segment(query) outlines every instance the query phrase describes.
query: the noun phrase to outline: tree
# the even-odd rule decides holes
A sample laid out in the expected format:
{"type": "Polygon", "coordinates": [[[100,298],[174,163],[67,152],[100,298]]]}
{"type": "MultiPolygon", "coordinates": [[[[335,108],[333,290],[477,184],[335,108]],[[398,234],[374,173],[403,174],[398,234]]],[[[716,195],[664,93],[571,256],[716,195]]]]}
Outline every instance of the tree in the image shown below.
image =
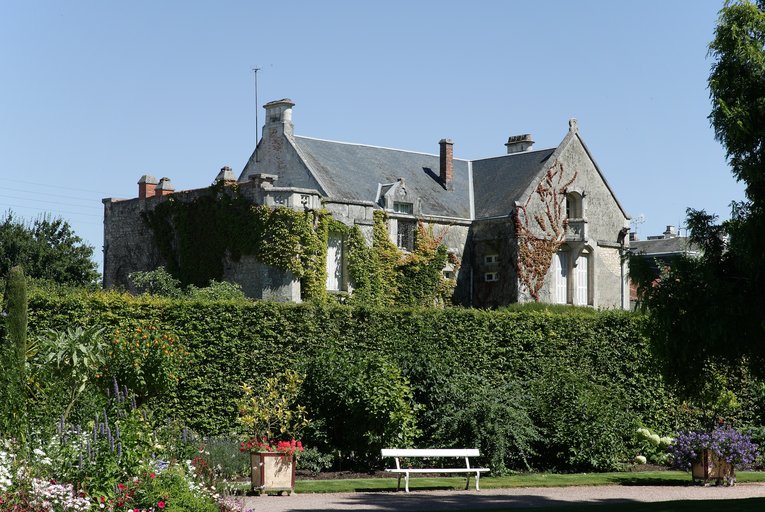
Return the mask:
{"type": "Polygon", "coordinates": [[[61,218],[39,217],[29,224],[18,221],[9,210],[0,222],[0,274],[6,275],[12,266],[20,265],[24,268],[27,276],[40,279],[44,279],[67,285],[89,285],[95,283],[99,277],[96,264],[92,259],[94,248],[83,243],[82,239],[74,233],[69,224],[61,218]]]}
{"type": "Polygon", "coordinates": [[[714,38],[709,47],[710,55],[714,58],[709,83],[712,110],[709,117],[717,139],[724,147],[733,175],[746,186],[746,200],[732,203],[731,220],[719,223],[717,217],[702,210],[687,209],[687,220],[691,243],[700,248],[704,256],[698,259],[681,258],[663,271],[659,279],[648,278],[639,283],[639,290],[651,312],[657,346],[664,352],[668,372],[691,396],[711,374],[719,374],[721,364],[731,369],[746,365],[756,374],[765,375],[765,240],[765,0],[727,2],[721,10],[714,38]]]}
{"type": "Polygon", "coordinates": [[[3,312],[6,326],[6,335],[4,340],[0,339],[0,365],[3,369],[0,381],[0,434],[10,435],[23,441],[27,441],[26,422],[26,379],[27,306],[26,283],[23,271],[20,267],[12,267],[8,273],[3,312]]]}

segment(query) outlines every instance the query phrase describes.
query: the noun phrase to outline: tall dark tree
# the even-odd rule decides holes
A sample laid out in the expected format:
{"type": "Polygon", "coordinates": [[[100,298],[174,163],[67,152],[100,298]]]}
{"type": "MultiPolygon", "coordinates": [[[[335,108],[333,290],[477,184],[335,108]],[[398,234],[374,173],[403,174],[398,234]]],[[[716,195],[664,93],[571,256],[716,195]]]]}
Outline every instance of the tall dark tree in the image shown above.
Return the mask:
{"type": "Polygon", "coordinates": [[[34,278],[44,279],[67,285],[89,285],[98,280],[97,265],[92,259],[94,248],[83,243],[82,239],[74,233],[69,223],[59,218],[41,217],[28,224],[17,220],[9,211],[0,222],[0,275],[6,275],[11,267],[19,265],[23,267],[27,275],[34,278]]]}
{"type": "Polygon", "coordinates": [[[740,0],[726,3],[720,12],[714,39],[709,46],[709,54],[714,59],[709,81],[712,110],[709,117],[717,139],[724,147],[734,177],[745,184],[746,200],[732,203],[731,220],[719,223],[716,216],[701,210],[688,209],[687,220],[691,242],[702,250],[703,256],[697,259],[679,259],[656,280],[646,275],[639,288],[651,313],[657,345],[665,352],[668,374],[689,391],[701,389],[710,372],[727,371],[744,366],[761,375],[765,375],[765,244],[765,0],[752,1],[740,0]]]}

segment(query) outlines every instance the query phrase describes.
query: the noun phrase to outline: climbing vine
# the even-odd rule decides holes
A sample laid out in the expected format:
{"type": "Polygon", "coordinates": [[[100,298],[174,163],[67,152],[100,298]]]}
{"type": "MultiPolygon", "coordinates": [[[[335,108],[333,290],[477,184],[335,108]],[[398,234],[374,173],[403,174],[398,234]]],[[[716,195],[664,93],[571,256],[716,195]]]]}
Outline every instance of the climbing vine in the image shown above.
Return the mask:
{"type": "Polygon", "coordinates": [[[528,290],[535,301],[539,301],[539,294],[552,262],[553,257],[565,240],[565,232],[567,221],[565,217],[565,199],[568,188],[577,176],[576,172],[567,180],[562,163],[555,163],[549,168],[533,194],[529,196],[525,204],[517,206],[514,217],[514,221],[519,250],[517,262],[517,273],[521,282],[528,290]],[[535,196],[540,199],[542,207],[537,214],[530,215],[528,211],[529,204],[535,196]]]}
{"type": "Polygon", "coordinates": [[[222,280],[226,256],[233,261],[239,261],[242,255],[253,255],[259,262],[290,272],[301,281],[302,299],[321,300],[325,297],[327,229],[327,213],[323,211],[299,211],[284,207],[273,208],[261,205],[254,205],[239,193],[238,187],[215,184],[206,193],[186,202],[172,197],[143,214],[144,220],[152,231],[159,253],[166,262],[168,271],[185,285],[206,286],[211,279],[222,280]]]}
{"type": "Polygon", "coordinates": [[[238,187],[215,184],[205,193],[186,201],[172,196],[142,216],[152,232],[158,251],[166,263],[167,270],[184,285],[205,286],[213,279],[219,281],[223,278],[225,260],[239,261],[243,255],[251,255],[264,264],[290,272],[301,281],[302,299],[320,301],[327,298],[327,245],[330,231],[343,235],[348,256],[348,269],[354,290],[350,300],[355,303],[380,306],[403,305],[434,305],[449,302],[456,282],[452,279],[445,279],[442,272],[448,260],[457,268],[458,262],[441,243],[444,233],[438,236],[419,222],[413,252],[404,254],[389,238],[386,213],[375,211],[371,247],[366,241],[358,226],[349,227],[331,217],[326,210],[299,211],[290,208],[255,205],[240,194],[238,187]]]}

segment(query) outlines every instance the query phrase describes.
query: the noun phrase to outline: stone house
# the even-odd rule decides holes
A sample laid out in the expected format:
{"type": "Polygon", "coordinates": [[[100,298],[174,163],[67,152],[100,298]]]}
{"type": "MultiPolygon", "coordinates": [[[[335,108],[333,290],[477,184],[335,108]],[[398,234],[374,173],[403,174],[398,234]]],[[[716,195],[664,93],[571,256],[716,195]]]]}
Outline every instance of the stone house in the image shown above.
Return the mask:
{"type": "MultiPolygon", "coordinates": [[[[386,212],[389,238],[404,251],[412,251],[418,222],[437,233],[458,265],[447,265],[443,275],[456,280],[453,302],[474,307],[495,307],[534,300],[622,309],[629,304],[622,254],[629,242],[625,237],[629,219],[580,136],[575,119],[570,121],[567,134],[557,147],[534,151],[530,134],[510,137],[501,156],[476,160],[454,158],[452,140],[441,139],[437,155],[326,140],[295,135],[292,117],[294,102],[286,99],[267,103],[262,138],[237,179],[229,168],[222,169],[215,181],[236,182],[242,194],[254,204],[299,209],[323,208],[346,226],[358,226],[370,244],[375,210],[386,212]]],[[[104,287],[126,286],[129,272],[154,269],[163,263],[153,237],[142,220],[142,213],[169,199],[186,201],[205,193],[205,189],[175,192],[169,180],[143,176],[139,182],[139,197],[132,199],[104,199],[104,287]]],[[[288,272],[263,264],[250,255],[224,262],[223,278],[240,283],[248,297],[300,301],[300,282],[288,272]]],[[[353,283],[348,274],[343,235],[330,232],[327,250],[327,290],[352,292],[353,283]]]]}

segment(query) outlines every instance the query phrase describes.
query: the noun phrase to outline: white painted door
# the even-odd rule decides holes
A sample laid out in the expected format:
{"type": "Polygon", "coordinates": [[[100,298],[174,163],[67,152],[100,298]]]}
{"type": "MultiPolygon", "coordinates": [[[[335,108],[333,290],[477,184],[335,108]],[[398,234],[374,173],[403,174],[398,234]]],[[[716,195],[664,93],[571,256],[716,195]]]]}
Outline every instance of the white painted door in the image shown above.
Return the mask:
{"type": "Polygon", "coordinates": [[[588,255],[582,254],[577,258],[574,272],[575,276],[575,292],[574,303],[577,305],[587,305],[589,302],[588,286],[589,282],[588,267],[588,255]]]}
{"type": "Polygon", "coordinates": [[[328,239],[327,258],[327,274],[326,289],[332,291],[342,290],[341,286],[343,282],[342,277],[342,238],[338,236],[334,236],[330,234],[328,239]]]}
{"type": "Polygon", "coordinates": [[[553,258],[553,273],[554,277],[553,290],[553,302],[560,304],[567,304],[568,273],[568,253],[564,252],[558,252],[553,258]]]}

